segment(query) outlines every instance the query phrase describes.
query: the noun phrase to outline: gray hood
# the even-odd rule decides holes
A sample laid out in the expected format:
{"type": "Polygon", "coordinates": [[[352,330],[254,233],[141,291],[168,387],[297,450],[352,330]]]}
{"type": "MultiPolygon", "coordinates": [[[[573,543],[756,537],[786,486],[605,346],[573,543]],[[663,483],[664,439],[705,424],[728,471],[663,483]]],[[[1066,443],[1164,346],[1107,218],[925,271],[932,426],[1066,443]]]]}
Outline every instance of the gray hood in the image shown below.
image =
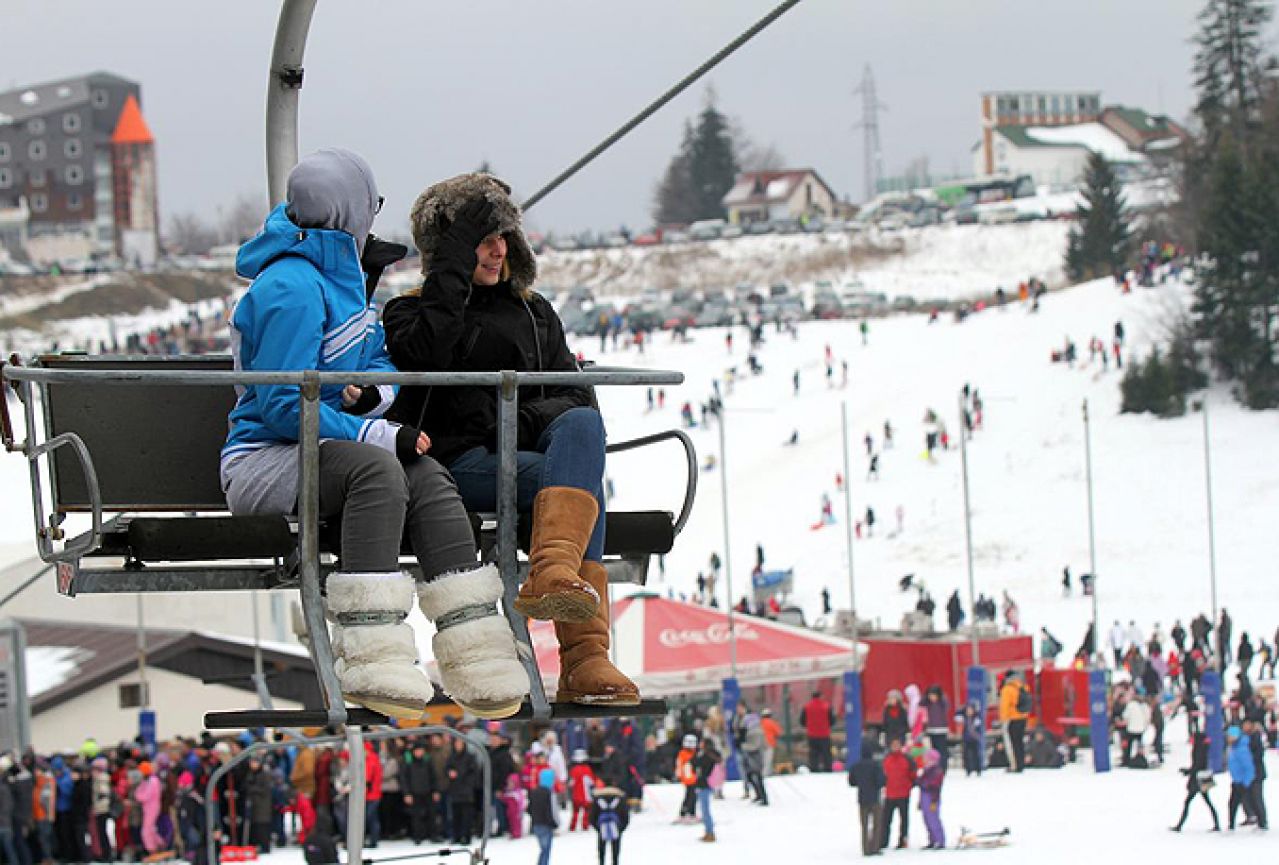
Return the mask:
{"type": "Polygon", "coordinates": [[[290,173],[287,182],[287,215],[298,227],[339,230],[351,235],[356,241],[358,250],[362,253],[365,241],[371,229],[377,211],[378,193],[372,170],[366,161],[356,153],[342,149],[332,148],[317,151],[302,158],[290,173]]]}
{"type": "Polygon", "coordinates": [[[510,270],[509,285],[515,293],[525,297],[531,290],[537,275],[536,259],[522,229],[522,214],[519,206],[510,198],[511,186],[493,176],[485,173],[472,173],[455,177],[435,184],[425,190],[414,203],[410,215],[411,227],[415,243],[421,255],[423,277],[429,272],[430,262],[442,235],[465,203],[481,195],[493,204],[499,231],[507,241],[507,262],[510,270]]]}

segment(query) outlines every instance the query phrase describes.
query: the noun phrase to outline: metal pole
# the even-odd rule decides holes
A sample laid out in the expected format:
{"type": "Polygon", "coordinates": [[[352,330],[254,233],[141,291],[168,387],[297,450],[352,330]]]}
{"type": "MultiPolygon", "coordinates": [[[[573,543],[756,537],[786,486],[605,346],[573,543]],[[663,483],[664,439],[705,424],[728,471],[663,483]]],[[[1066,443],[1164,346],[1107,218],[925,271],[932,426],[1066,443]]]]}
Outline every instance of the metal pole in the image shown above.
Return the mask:
{"type": "Polygon", "coordinates": [[[144,616],[143,595],[139,593],[136,597],[137,625],[137,648],[138,672],[141,692],[140,697],[141,703],[139,709],[146,709],[149,705],[149,699],[146,670],[147,652],[147,644],[144,626],[144,616]]]}
{"type": "Polygon", "coordinates": [[[854,535],[851,493],[851,470],[848,439],[849,435],[847,411],[847,400],[841,402],[842,437],[844,468],[844,491],[845,497],[847,561],[850,601],[850,612],[852,620],[852,643],[853,669],[858,669],[858,653],[857,649],[858,633],[858,621],[856,600],[854,558],[854,535]]]}
{"type": "Polygon", "coordinates": [[[266,114],[266,143],[269,207],[284,201],[287,176],[298,160],[299,144],[299,99],[303,76],[302,64],[309,28],[318,0],[284,0],[277,25],[269,72],[266,114]]]}
{"type": "Polygon", "coordinates": [[[966,407],[962,391],[958,396],[959,406],[959,426],[961,445],[961,458],[966,548],[966,562],[970,603],[971,625],[970,629],[971,639],[972,666],[980,666],[980,645],[978,636],[975,583],[972,548],[971,514],[967,452],[967,428],[964,421],[966,407]]]}
{"type": "Polygon", "coordinates": [[[1209,408],[1206,399],[1201,404],[1202,413],[1207,514],[1212,620],[1215,628],[1218,622],[1218,608],[1217,581],[1215,557],[1215,532],[1210,449],[1209,408]]]}
{"type": "Polygon", "coordinates": [[[727,411],[721,406],[717,419],[720,453],[721,490],[724,548],[723,560],[727,595],[727,612],[729,631],[730,663],[731,677],[737,679],[737,652],[734,616],[734,599],[732,577],[729,508],[728,501],[728,486],[727,482],[728,470],[725,427],[727,411]]]}
{"type": "Polygon", "coordinates": [[[348,797],[347,838],[347,865],[359,865],[363,862],[365,827],[366,784],[364,740],[361,727],[348,724],[346,731],[348,758],[347,772],[351,787],[348,797]]]}
{"type": "Polygon", "coordinates": [[[1093,621],[1093,664],[1101,657],[1101,637],[1099,627],[1098,600],[1098,584],[1096,558],[1092,471],[1090,433],[1090,418],[1087,398],[1082,405],[1084,428],[1088,525],[1093,621]]]}

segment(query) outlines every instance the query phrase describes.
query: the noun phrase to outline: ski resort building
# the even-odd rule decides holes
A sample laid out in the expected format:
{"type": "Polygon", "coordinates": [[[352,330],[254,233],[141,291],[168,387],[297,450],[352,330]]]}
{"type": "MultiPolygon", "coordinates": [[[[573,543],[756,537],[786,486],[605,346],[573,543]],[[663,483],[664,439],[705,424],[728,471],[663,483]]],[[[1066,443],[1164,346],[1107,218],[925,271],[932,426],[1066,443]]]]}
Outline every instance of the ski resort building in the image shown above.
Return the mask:
{"type": "Polygon", "coordinates": [[[835,194],[813,169],[749,172],[738,175],[736,182],[722,200],[730,222],[736,225],[779,219],[798,219],[809,216],[832,216],[836,213],[837,200],[835,194]]]}
{"type": "Polygon", "coordinates": [[[30,213],[24,250],[11,250],[38,263],[102,255],[116,255],[133,262],[150,263],[155,257],[158,243],[154,140],[141,112],[141,85],[110,73],[98,72],[89,75],[21,87],[0,93],[0,211],[22,208],[30,213]]]}

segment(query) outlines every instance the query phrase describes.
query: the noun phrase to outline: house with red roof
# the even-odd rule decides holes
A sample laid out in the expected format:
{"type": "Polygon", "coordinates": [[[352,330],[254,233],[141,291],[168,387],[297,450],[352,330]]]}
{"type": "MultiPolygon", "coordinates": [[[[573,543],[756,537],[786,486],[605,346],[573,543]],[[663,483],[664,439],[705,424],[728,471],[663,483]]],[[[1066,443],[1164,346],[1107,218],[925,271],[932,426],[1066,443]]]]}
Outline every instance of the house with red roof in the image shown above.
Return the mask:
{"type": "Polygon", "coordinates": [[[829,217],[835,214],[837,203],[835,193],[813,169],[803,168],[775,171],[748,172],[739,174],[734,185],[723,198],[722,202],[731,223],[741,225],[762,221],[785,219],[802,219],[816,216],[829,217]]]}

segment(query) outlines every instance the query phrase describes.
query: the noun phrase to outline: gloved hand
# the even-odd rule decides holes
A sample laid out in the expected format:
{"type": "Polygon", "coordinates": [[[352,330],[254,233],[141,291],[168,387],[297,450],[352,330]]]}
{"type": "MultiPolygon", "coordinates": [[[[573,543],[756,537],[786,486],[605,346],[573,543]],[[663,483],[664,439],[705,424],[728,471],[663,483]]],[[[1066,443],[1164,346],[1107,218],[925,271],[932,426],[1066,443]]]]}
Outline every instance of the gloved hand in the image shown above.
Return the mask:
{"type": "Polygon", "coordinates": [[[430,448],[430,439],[418,429],[402,424],[396,432],[395,445],[395,453],[400,462],[407,465],[416,461],[430,448]]]}
{"type": "Polygon", "coordinates": [[[436,254],[441,263],[447,263],[462,267],[469,275],[475,268],[477,261],[476,249],[485,238],[497,230],[497,220],[494,214],[494,205],[484,197],[480,196],[469,201],[460,207],[455,217],[442,234],[436,254]]]}

